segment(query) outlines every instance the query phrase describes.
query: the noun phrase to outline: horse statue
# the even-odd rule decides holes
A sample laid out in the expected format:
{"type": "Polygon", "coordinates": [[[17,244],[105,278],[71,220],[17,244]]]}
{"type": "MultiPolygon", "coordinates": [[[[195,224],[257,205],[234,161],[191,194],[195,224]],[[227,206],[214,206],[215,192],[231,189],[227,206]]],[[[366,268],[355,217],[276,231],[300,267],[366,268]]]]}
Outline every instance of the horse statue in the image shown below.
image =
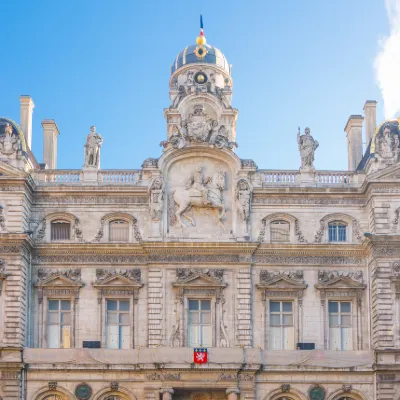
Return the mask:
{"type": "Polygon", "coordinates": [[[222,222],[222,220],[225,214],[225,207],[223,203],[223,198],[222,193],[225,188],[225,173],[221,170],[214,174],[213,178],[209,177],[203,178],[202,168],[203,168],[202,164],[198,164],[196,171],[192,173],[190,178],[185,188],[178,188],[172,193],[172,197],[177,207],[175,214],[176,220],[178,225],[185,228],[182,218],[186,218],[192,226],[196,226],[195,219],[184,213],[194,207],[201,208],[212,209],[217,211],[216,221],[218,226],[225,231],[225,228],[222,222]]]}

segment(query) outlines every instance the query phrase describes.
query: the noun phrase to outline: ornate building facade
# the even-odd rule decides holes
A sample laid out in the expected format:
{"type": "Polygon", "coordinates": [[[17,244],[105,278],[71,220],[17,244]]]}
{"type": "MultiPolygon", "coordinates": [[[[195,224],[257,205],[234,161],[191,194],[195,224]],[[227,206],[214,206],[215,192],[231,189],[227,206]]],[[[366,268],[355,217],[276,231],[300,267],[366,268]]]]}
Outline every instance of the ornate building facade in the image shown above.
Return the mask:
{"type": "Polygon", "coordinates": [[[58,128],[54,120],[43,120],[44,164],[39,164],[31,152],[33,100],[22,95],[20,124],[6,118],[0,119],[0,396],[4,399],[59,400],[184,400],[307,400],[386,400],[400,398],[400,194],[399,121],[388,121],[377,127],[375,101],[366,101],[363,115],[351,115],[346,125],[349,171],[317,171],[313,165],[319,146],[308,128],[298,136],[300,170],[288,171],[259,170],[254,160],[241,159],[235,154],[237,110],[231,104],[233,84],[226,56],[200,36],[195,44],[180,51],[171,68],[170,107],[164,110],[167,133],[160,158],[146,158],[139,170],[100,170],[101,135],[92,126],[86,140],[82,170],[56,170],[58,128]],[[193,363],[194,348],[207,348],[207,363],[193,363]],[[362,148],[363,124],[368,145],[364,155],[362,148]]]}

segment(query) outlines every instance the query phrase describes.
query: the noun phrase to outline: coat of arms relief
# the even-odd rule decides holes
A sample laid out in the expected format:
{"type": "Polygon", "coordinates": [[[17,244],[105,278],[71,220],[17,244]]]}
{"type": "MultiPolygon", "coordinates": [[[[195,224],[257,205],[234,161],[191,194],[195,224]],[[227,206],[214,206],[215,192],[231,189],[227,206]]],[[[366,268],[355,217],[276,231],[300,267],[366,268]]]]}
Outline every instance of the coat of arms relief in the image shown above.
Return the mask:
{"type": "Polygon", "coordinates": [[[168,141],[161,142],[161,145],[165,148],[170,146],[177,149],[185,147],[189,143],[208,143],[211,147],[215,147],[220,149],[225,148],[232,149],[238,145],[234,142],[229,140],[229,128],[225,125],[216,120],[211,118],[205,111],[203,104],[194,104],[192,112],[188,116],[188,118],[182,121],[179,126],[175,125],[174,127],[175,131],[168,141]]]}

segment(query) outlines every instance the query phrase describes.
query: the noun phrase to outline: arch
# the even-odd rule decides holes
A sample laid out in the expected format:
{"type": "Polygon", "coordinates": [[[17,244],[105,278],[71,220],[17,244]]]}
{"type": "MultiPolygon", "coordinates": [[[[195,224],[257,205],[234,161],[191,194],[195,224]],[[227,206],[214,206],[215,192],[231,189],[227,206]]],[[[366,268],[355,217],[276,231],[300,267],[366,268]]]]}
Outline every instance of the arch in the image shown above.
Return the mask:
{"type": "Polygon", "coordinates": [[[288,223],[290,228],[289,231],[289,241],[286,243],[295,243],[296,241],[301,243],[305,243],[307,242],[301,231],[298,219],[294,216],[290,214],[286,213],[274,213],[267,216],[262,219],[262,224],[261,229],[259,235],[259,241],[263,242],[272,243],[271,239],[270,230],[271,223],[275,221],[282,221],[288,223]]]}
{"type": "Polygon", "coordinates": [[[280,398],[284,398],[288,400],[307,400],[307,396],[305,395],[301,392],[297,390],[290,387],[289,391],[287,392],[283,392],[281,388],[275,390],[265,397],[264,400],[279,400],[280,398]]]}
{"type": "Polygon", "coordinates": [[[62,220],[66,220],[72,224],[76,221],[78,220],[79,222],[79,218],[72,214],[67,212],[57,212],[46,215],[44,218],[50,223],[55,220],[59,219],[62,220]]]}
{"type": "MultiPolygon", "coordinates": [[[[76,400],[76,397],[70,392],[66,389],[62,387],[58,386],[56,390],[50,390],[48,386],[44,386],[40,388],[30,397],[35,400],[44,400],[49,396],[57,396],[62,400],[76,400]]],[[[57,397],[55,399],[59,400],[57,398],[57,397]]]]}
{"type": "Polygon", "coordinates": [[[126,388],[119,385],[118,390],[111,390],[110,387],[105,388],[100,390],[93,396],[93,400],[107,400],[110,396],[110,400],[131,400],[137,400],[138,396],[137,398],[131,391],[126,388]],[[116,397],[113,399],[113,395],[114,396],[116,397]]]}
{"type": "Polygon", "coordinates": [[[320,226],[317,232],[316,232],[314,241],[317,243],[328,243],[328,227],[329,223],[334,222],[343,222],[347,227],[347,237],[345,242],[338,242],[341,243],[351,243],[362,242],[363,238],[361,235],[359,222],[355,218],[348,214],[342,213],[333,213],[325,216],[320,220],[320,226]]]}
{"type": "Polygon", "coordinates": [[[339,389],[332,393],[327,399],[328,400],[342,400],[342,398],[344,398],[350,400],[364,400],[368,398],[362,394],[362,393],[358,391],[353,389],[352,388],[350,392],[346,392],[342,389],[339,389]]]}
{"type": "Polygon", "coordinates": [[[66,212],[54,212],[46,215],[38,225],[36,233],[36,238],[38,241],[45,240],[46,242],[51,241],[51,223],[58,221],[66,222],[70,224],[70,238],[65,240],[72,241],[78,239],[79,241],[83,241],[83,237],[82,232],[80,225],[80,219],[74,215],[70,213],[66,212]]]}
{"type": "Polygon", "coordinates": [[[130,214],[121,212],[114,212],[105,215],[101,218],[100,222],[100,226],[98,229],[94,239],[92,240],[95,242],[108,242],[110,239],[110,223],[114,221],[121,221],[125,222],[129,224],[129,238],[124,242],[141,241],[141,234],[138,227],[136,218],[130,214]]]}

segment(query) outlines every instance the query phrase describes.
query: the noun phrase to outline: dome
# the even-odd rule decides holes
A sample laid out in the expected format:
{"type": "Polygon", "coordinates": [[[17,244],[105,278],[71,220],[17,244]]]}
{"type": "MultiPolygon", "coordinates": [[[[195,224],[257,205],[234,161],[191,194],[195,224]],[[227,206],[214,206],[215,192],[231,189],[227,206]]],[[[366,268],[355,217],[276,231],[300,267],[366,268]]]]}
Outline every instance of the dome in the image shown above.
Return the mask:
{"type": "Polygon", "coordinates": [[[201,58],[196,55],[196,50],[199,46],[195,45],[191,45],[186,47],[181,51],[178,54],[171,67],[171,75],[182,66],[190,64],[203,63],[207,64],[214,65],[223,69],[230,75],[230,68],[227,60],[223,53],[220,50],[213,46],[205,43],[204,47],[207,51],[206,56],[201,58]]]}

